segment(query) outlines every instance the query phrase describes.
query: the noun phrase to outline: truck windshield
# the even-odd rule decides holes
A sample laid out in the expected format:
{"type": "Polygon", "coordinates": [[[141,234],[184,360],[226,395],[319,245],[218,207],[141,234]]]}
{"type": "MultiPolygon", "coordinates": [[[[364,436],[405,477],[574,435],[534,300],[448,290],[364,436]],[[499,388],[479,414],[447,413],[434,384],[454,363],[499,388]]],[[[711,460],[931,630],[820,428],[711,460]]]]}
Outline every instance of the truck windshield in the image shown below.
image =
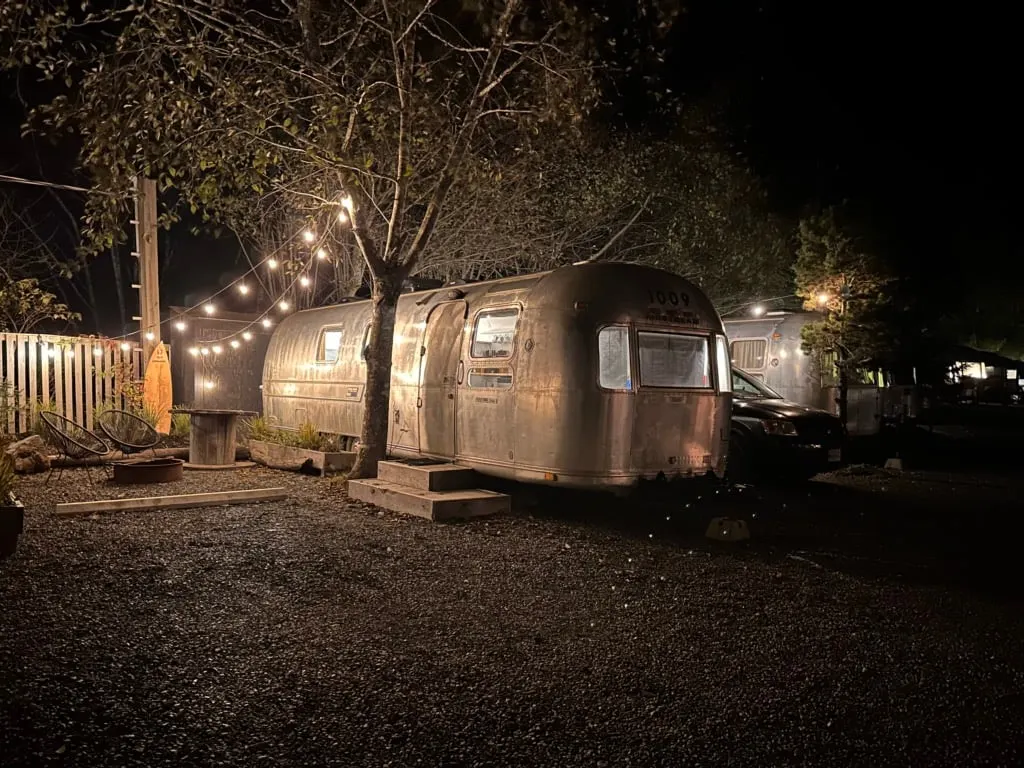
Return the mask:
{"type": "Polygon", "coordinates": [[[709,344],[707,337],[672,333],[640,331],[638,335],[640,382],[642,386],[653,387],[710,389],[712,385],[710,374],[709,344]]]}

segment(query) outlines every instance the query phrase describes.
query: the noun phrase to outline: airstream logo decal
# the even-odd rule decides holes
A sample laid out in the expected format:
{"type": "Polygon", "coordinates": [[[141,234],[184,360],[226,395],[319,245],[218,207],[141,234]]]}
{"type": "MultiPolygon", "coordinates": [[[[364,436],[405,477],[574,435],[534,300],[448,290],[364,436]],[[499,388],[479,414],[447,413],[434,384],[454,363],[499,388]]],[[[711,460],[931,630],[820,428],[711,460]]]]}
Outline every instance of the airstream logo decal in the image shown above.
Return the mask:
{"type": "Polygon", "coordinates": [[[647,311],[646,320],[649,322],[659,322],[680,325],[701,326],[702,324],[698,314],[688,310],[683,311],[679,310],[671,309],[660,310],[656,308],[652,308],[647,311]]]}

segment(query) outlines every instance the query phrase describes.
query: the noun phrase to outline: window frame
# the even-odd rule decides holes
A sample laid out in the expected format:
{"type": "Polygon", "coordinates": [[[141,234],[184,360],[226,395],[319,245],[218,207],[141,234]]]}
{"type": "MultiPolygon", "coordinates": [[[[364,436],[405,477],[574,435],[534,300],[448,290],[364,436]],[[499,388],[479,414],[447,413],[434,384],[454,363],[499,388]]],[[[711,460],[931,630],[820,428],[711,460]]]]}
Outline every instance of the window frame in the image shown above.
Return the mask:
{"type": "Polygon", "coordinates": [[[730,362],[745,371],[764,371],[767,367],[769,346],[768,339],[764,337],[745,337],[743,338],[729,339],[729,354],[730,362]],[[754,368],[740,364],[739,362],[735,360],[734,345],[738,343],[749,343],[751,342],[758,342],[763,344],[763,351],[761,357],[762,363],[760,367],[754,368]]]}
{"type": "Polygon", "coordinates": [[[479,391],[507,391],[513,388],[515,381],[515,376],[514,369],[510,366],[495,366],[495,372],[488,371],[488,368],[480,367],[472,367],[467,369],[465,381],[467,388],[479,391]],[[474,374],[481,376],[508,376],[510,380],[508,385],[493,387],[484,387],[472,384],[474,374]]]}
{"type": "Polygon", "coordinates": [[[522,306],[518,304],[511,304],[507,305],[497,305],[485,307],[478,310],[474,316],[472,328],[469,339],[468,359],[476,361],[510,361],[514,359],[517,350],[518,322],[522,315],[522,306]],[[476,337],[481,319],[484,315],[510,311],[515,311],[515,322],[512,332],[511,349],[508,357],[478,357],[473,354],[474,347],[476,343],[476,337]]]}
{"type": "Polygon", "coordinates": [[[338,364],[342,357],[341,352],[344,345],[346,326],[338,324],[322,326],[319,331],[314,354],[314,363],[319,366],[333,366],[338,364]],[[330,360],[323,356],[326,349],[326,333],[336,331],[341,333],[337,356],[334,360],[330,360]]]}
{"type": "Polygon", "coordinates": [[[637,374],[638,365],[634,364],[634,330],[629,324],[619,323],[607,323],[598,327],[595,336],[597,359],[596,382],[599,390],[606,392],[623,392],[634,393],[637,388],[637,374]],[[629,387],[623,388],[613,388],[604,386],[601,382],[601,356],[600,339],[602,332],[610,328],[617,328],[626,330],[627,348],[627,372],[629,387]]]}
{"type": "Polygon", "coordinates": [[[674,391],[699,392],[717,394],[717,384],[714,371],[714,334],[658,329],[638,329],[636,331],[636,352],[638,384],[640,388],[664,391],[674,391]],[[645,383],[641,352],[641,333],[656,336],[673,336],[698,339],[704,342],[708,376],[708,384],[704,386],[669,386],[645,383]]]}

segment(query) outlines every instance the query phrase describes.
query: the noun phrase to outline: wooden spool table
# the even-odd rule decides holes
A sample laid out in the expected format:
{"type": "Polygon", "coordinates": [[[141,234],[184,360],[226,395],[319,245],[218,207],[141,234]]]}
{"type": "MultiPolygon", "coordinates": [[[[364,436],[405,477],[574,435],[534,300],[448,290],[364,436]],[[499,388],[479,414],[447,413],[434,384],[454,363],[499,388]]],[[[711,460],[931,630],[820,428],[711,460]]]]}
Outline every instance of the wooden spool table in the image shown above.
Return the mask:
{"type": "Polygon", "coordinates": [[[174,409],[171,413],[184,413],[190,416],[190,429],[189,460],[184,466],[188,469],[211,470],[233,469],[254,466],[254,462],[235,462],[236,446],[237,418],[250,412],[237,410],[193,408],[195,409],[174,409]]]}

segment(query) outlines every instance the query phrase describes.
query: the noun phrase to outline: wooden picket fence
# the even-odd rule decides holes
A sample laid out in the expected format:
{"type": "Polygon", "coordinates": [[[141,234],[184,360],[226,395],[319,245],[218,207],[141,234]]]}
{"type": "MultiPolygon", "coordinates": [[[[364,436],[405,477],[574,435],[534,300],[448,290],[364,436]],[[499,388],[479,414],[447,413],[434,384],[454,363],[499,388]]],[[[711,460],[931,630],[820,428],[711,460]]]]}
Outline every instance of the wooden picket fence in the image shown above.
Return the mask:
{"type": "Polygon", "coordinates": [[[120,340],[33,334],[0,333],[0,429],[11,435],[24,433],[31,430],[40,409],[53,410],[90,429],[95,427],[94,415],[100,408],[124,408],[130,404],[125,397],[134,388],[140,390],[143,367],[142,350],[136,344],[129,350],[121,350],[120,340]]]}

